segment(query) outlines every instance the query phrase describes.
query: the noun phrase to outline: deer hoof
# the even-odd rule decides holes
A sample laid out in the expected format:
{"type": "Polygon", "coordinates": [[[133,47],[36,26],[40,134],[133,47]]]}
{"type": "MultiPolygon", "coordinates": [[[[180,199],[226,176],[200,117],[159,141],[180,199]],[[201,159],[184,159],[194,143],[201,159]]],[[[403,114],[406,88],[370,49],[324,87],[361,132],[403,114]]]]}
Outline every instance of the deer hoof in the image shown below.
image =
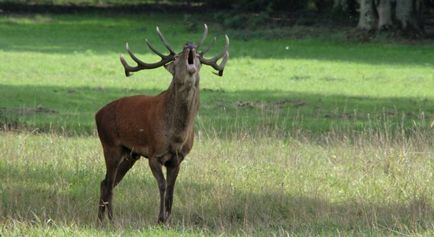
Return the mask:
{"type": "Polygon", "coordinates": [[[166,221],[167,220],[163,217],[165,216],[159,216],[158,219],[157,223],[160,225],[164,225],[166,221]]]}
{"type": "Polygon", "coordinates": [[[167,213],[163,216],[159,216],[157,223],[160,225],[167,225],[169,222],[171,218],[171,215],[167,213]]]}

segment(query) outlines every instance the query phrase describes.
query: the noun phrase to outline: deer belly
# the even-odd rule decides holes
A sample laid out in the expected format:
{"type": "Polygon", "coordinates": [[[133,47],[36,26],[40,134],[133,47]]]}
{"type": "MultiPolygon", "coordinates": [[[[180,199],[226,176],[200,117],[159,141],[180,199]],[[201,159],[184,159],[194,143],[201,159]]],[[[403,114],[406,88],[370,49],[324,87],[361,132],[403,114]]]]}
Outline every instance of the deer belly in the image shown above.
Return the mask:
{"type": "Polygon", "coordinates": [[[132,151],[141,155],[145,157],[156,157],[161,156],[169,152],[169,145],[164,137],[165,136],[147,136],[146,133],[132,133],[127,136],[126,135],[121,137],[122,145],[126,147],[132,151]]]}
{"type": "Polygon", "coordinates": [[[147,147],[133,147],[132,146],[131,151],[147,158],[149,157],[149,148],[147,147]]]}

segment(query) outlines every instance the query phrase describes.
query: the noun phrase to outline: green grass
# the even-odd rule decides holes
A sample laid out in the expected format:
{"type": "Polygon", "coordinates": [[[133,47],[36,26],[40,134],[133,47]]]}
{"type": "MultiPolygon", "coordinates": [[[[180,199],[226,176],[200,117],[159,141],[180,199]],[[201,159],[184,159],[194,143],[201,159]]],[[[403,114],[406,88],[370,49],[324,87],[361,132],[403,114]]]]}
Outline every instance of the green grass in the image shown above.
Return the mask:
{"type": "MultiPolygon", "coordinates": [[[[308,132],[321,133],[335,129],[344,130],[363,130],[374,121],[381,121],[377,126],[386,122],[395,127],[404,123],[406,128],[416,125],[427,128],[434,118],[434,47],[430,44],[410,44],[406,45],[383,42],[362,44],[318,38],[309,38],[302,40],[252,38],[246,41],[235,31],[222,29],[211,21],[209,25],[211,36],[218,36],[218,43],[211,55],[222,47],[224,31],[231,37],[231,57],[222,79],[214,76],[208,66],[201,71],[202,103],[197,125],[199,130],[211,125],[218,130],[277,128],[287,131],[303,129],[308,132]]],[[[162,15],[148,14],[144,16],[63,15],[1,16],[0,21],[0,57],[5,59],[0,66],[1,102],[0,121],[13,127],[25,127],[30,129],[66,131],[82,134],[94,133],[93,113],[111,100],[124,96],[136,94],[156,94],[168,87],[171,77],[163,68],[140,72],[129,78],[124,77],[118,54],[125,54],[124,42],[128,41],[131,48],[147,61],[159,60],[156,56],[150,55],[143,40],[148,37],[154,45],[162,49],[153,27],[158,24],[177,51],[185,41],[199,39],[201,34],[200,24],[188,24],[184,21],[207,21],[198,16],[162,15]]]]}
{"type": "Polygon", "coordinates": [[[140,15],[0,15],[0,124],[0,236],[124,236],[201,236],[205,235],[312,236],[388,236],[399,235],[434,236],[434,159],[432,123],[434,119],[434,46],[425,42],[404,44],[385,42],[361,43],[349,42],[324,35],[299,39],[273,37],[277,35],[290,35],[292,29],[271,30],[263,29],[253,32],[223,29],[209,17],[201,16],[166,15],[148,13],[140,15]],[[95,226],[100,182],[104,175],[104,165],[101,148],[95,133],[93,115],[103,105],[116,98],[136,94],[156,94],[168,87],[171,76],[163,69],[140,72],[126,79],[118,59],[126,42],[147,61],[159,60],[148,53],[143,39],[148,38],[157,48],[162,49],[153,27],[158,24],[177,51],[186,41],[201,38],[201,21],[207,22],[212,36],[218,36],[219,42],[210,56],[222,48],[224,32],[231,37],[231,58],[221,79],[213,75],[210,68],[203,67],[201,74],[201,109],[196,121],[196,142],[192,151],[183,164],[176,188],[172,223],[167,227],[156,227],[158,197],[157,186],[144,159],[138,162],[115,191],[114,201],[115,225],[101,228],[95,226]]]}
{"type": "Polygon", "coordinates": [[[104,175],[103,160],[99,143],[95,137],[83,137],[69,138],[51,134],[34,135],[27,133],[2,133],[0,140],[0,150],[3,158],[0,162],[2,230],[6,236],[12,233],[32,232],[41,233],[63,234],[80,233],[85,236],[90,233],[113,234],[119,233],[159,235],[159,233],[212,234],[267,234],[304,236],[309,235],[353,235],[434,234],[434,164],[433,147],[421,137],[399,142],[382,139],[361,138],[354,144],[343,141],[320,145],[306,141],[302,143],[296,140],[283,141],[272,137],[251,137],[247,135],[230,140],[199,137],[194,149],[183,164],[176,188],[174,214],[171,224],[166,231],[155,226],[158,200],[157,186],[144,159],[139,161],[116,190],[114,199],[115,227],[95,229],[99,183],[104,175]]]}

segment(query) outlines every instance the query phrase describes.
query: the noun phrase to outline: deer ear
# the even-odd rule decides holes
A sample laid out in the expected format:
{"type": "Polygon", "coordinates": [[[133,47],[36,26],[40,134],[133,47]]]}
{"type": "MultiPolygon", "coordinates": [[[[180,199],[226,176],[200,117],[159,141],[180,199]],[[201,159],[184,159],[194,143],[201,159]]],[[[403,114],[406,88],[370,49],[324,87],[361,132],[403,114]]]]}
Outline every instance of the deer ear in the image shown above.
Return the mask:
{"type": "Polygon", "coordinates": [[[175,65],[172,61],[171,63],[164,65],[165,69],[171,73],[173,75],[175,72],[175,65]]]}

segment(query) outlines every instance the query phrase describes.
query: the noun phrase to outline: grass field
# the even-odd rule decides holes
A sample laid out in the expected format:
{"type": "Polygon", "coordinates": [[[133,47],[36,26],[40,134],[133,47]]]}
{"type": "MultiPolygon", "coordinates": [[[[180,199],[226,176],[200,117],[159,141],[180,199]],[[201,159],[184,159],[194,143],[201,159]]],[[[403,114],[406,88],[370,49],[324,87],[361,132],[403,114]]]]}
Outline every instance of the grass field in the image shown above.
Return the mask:
{"type": "MultiPolygon", "coordinates": [[[[333,129],[362,130],[369,125],[382,125],[386,122],[395,127],[405,122],[405,128],[415,124],[427,128],[434,117],[434,45],[426,43],[422,45],[402,45],[387,43],[360,44],[318,39],[294,40],[253,38],[247,41],[239,39],[239,32],[228,30],[231,41],[231,57],[223,78],[219,78],[210,73],[211,69],[205,67],[202,72],[202,105],[197,123],[199,130],[210,125],[219,131],[258,128],[280,128],[285,131],[302,130],[315,133],[321,133],[333,129]]],[[[140,72],[130,78],[125,78],[119,59],[119,54],[125,54],[124,44],[127,40],[134,51],[148,52],[144,41],[146,37],[162,49],[154,29],[158,24],[174,47],[179,50],[186,41],[200,38],[202,27],[196,26],[197,32],[192,32],[184,26],[181,15],[113,16],[37,15],[33,16],[3,16],[0,20],[0,56],[5,59],[0,65],[1,101],[0,121],[12,127],[64,131],[81,134],[92,134],[94,130],[93,113],[109,101],[122,96],[142,93],[155,94],[168,87],[170,75],[163,69],[140,72]]],[[[210,35],[217,35],[219,40],[214,52],[222,48],[224,30],[210,22],[210,35]]],[[[158,57],[148,54],[140,54],[146,60],[158,60],[158,57]]]]}
{"type": "Polygon", "coordinates": [[[0,15],[0,121],[2,128],[0,135],[0,236],[32,236],[147,235],[151,236],[206,235],[347,236],[434,235],[434,157],[433,153],[434,91],[434,45],[429,42],[407,43],[373,42],[369,43],[349,42],[327,34],[299,39],[288,38],[293,29],[270,30],[262,29],[252,32],[224,29],[209,17],[190,15],[150,14],[141,15],[0,15]],[[115,225],[99,228],[95,227],[99,184],[104,175],[104,165],[101,149],[95,133],[93,114],[102,106],[113,99],[132,94],[156,94],[168,87],[171,77],[162,69],[140,72],[126,79],[118,59],[126,42],[147,61],[159,59],[148,53],[143,39],[148,38],[157,48],[162,49],[153,28],[157,24],[178,51],[186,41],[200,38],[202,21],[208,22],[211,35],[218,36],[218,44],[210,55],[222,48],[225,31],[231,39],[231,58],[222,78],[214,76],[209,68],[203,68],[201,74],[201,109],[196,121],[197,135],[195,146],[183,165],[176,187],[173,218],[170,227],[156,227],[158,196],[157,187],[145,160],[140,160],[116,190],[114,199],[115,225]]]}
{"type": "MultiPolygon", "coordinates": [[[[246,137],[230,140],[216,138],[199,139],[192,153],[184,163],[176,188],[174,216],[168,231],[177,234],[217,234],[300,235],[355,235],[412,234],[433,235],[434,162],[433,147],[419,138],[398,142],[391,142],[384,138],[368,142],[367,139],[361,139],[355,144],[340,141],[321,145],[293,140],[285,141],[270,137],[246,137]]],[[[0,166],[0,177],[2,181],[2,200],[1,204],[3,231],[6,235],[25,233],[78,233],[84,235],[94,232],[143,234],[158,235],[167,231],[155,227],[158,197],[156,183],[145,161],[139,161],[116,191],[114,204],[116,220],[113,232],[106,229],[95,229],[96,220],[96,204],[98,200],[98,185],[104,174],[102,158],[97,139],[92,137],[68,138],[51,134],[34,135],[30,134],[3,133],[1,139],[2,160],[0,166]]]]}

